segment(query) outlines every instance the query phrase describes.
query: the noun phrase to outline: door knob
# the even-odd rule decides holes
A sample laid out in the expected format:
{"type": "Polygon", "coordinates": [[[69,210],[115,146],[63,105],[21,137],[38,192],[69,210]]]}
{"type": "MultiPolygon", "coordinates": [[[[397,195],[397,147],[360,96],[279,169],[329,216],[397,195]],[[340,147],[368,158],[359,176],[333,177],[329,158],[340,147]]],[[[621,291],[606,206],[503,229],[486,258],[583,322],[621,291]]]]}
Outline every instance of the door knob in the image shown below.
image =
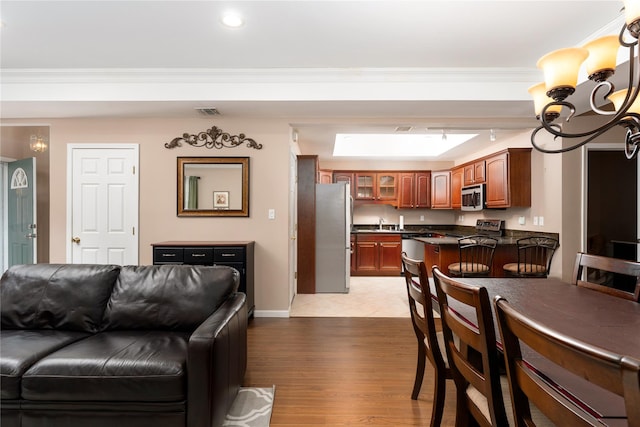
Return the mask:
{"type": "Polygon", "coordinates": [[[80,238],[78,237],[74,237],[71,239],[73,243],[79,244],[80,242],[80,238]]]}

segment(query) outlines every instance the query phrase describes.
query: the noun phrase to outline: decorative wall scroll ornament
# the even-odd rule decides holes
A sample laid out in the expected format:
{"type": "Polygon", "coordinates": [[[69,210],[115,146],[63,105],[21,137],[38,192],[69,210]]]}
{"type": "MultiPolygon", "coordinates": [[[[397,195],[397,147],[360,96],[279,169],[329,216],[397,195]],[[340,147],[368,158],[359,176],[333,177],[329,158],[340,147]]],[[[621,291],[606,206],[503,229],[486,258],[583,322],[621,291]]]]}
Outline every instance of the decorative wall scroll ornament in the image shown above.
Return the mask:
{"type": "Polygon", "coordinates": [[[262,144],[258,144],[254,139],[246,138],[245,134],[241,133],[237,135],[231,135],[223,131],[214,125],[212,128],[197,134],[191,134],[185,133],[180,137],[175,138],[168,143],[165,143],[165,148],[170,149],[182,145],[183,142],[195,147],[205,147],[211,149],[233,148],[245,143],[248,148],[262,149],[262,144]]]}

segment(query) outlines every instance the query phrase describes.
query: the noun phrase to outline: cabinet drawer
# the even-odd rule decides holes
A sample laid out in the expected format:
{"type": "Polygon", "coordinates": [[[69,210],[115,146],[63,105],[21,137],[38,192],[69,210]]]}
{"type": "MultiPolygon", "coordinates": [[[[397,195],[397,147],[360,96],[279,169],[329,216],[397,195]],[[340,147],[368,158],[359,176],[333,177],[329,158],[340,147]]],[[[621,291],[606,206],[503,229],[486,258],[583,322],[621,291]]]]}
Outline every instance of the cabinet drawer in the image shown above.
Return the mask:
{"type": "Polygon", "coordinates": [[[196,264],[209,265],[213,263],[213,248],[200,248],[197,247],[193,248],[184,248],[184,262],[188,264],[196,264]]]}
{"type": "Polygon", "coordinates": [[[155,247],[153,253],[153,264],[180,263],[184,262],[183,261],[184,248],[166,247],[155,247]]]}
{"type": "Polygon", "coordinates": [[[213,258],[214,262],[222,263],[227,262],[244,262],[244,248],[240,247],[215,247],[214,250],[214,254],[213,258]]]}

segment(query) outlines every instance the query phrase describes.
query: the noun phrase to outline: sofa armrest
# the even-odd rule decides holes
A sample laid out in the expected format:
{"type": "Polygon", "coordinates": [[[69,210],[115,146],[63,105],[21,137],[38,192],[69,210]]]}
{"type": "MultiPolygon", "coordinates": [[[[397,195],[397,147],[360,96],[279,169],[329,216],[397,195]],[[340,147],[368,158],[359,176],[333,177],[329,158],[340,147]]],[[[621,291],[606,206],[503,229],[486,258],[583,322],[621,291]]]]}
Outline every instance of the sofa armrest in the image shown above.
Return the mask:
{"type": "Polygon", "coordinates": [[[247,317],[246,295],[242,293],[236,293],[231,296],[209,317],[194,331],[189,340],[187,361],[188,383],[187,406],[187,427],[208,427],[221,425],[244,379],[247,363],[247,317]]]}

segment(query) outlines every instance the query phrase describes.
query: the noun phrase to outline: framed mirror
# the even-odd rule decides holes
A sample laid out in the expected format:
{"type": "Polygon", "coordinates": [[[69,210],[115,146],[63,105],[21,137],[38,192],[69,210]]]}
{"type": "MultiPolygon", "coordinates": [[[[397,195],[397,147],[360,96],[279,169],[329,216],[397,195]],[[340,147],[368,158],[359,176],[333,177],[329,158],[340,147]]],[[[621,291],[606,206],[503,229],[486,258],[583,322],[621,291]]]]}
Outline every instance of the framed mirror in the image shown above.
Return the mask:
{"type": "Polygon", "coordinates": [[[210,217],[214,216],[249,217],[249,157],[177,157],[177,216],[182,217],[210,217]]]}

